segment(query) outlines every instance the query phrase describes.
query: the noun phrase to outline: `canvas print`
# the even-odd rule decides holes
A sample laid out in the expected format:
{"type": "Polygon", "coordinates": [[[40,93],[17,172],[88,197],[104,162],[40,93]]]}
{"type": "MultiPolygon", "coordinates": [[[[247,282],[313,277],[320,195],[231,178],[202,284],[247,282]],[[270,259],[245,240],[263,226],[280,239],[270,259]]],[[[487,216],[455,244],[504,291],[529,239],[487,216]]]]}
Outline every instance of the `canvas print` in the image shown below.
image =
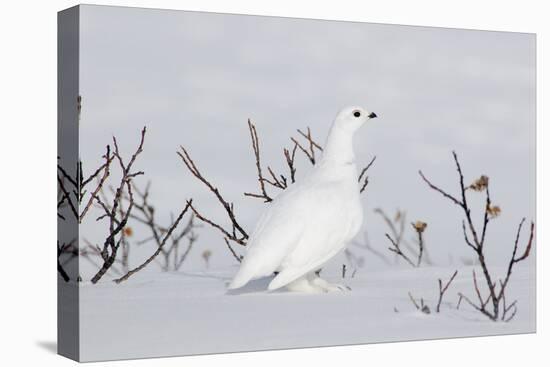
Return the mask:
{"type": "Polygon", "coordinates": [[[82,5],[59,12],[59,80],[57,246],[59,353],[79,361],[90,361],[356,344],[535,332],[536,199],[535,194],[535,34],[531,34],[133,8],[82,5]]]}

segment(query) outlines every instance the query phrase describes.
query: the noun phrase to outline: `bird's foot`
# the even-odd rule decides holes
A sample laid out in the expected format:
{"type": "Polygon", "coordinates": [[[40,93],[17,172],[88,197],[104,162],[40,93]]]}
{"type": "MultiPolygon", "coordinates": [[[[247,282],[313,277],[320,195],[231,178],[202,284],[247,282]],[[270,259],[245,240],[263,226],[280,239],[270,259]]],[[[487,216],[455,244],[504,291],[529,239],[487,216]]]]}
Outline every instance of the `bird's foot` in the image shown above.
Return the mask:
{"type": "Polygon", "coordinates": [[[310,283],[306,277],[302,277],[286,285],[286,289],[293,292],[310,293],[324,293],[327,292],[323,289],[310,283]]]}
{"type": "Polygon", "coordinates": [[[331,283],[330,283],[316,275],[313,275],[309,280],[310,286],[318,288],[320,289],[324,292],[349,291],[352,289],[348,286],[343,284],[331,283]]]}

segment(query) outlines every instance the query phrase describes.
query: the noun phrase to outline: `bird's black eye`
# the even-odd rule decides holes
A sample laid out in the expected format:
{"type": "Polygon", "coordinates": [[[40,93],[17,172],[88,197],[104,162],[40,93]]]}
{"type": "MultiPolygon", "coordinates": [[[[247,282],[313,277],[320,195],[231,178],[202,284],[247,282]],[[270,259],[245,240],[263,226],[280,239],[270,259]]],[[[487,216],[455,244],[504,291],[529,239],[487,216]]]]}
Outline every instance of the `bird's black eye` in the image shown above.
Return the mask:
{"type": "Polygon", "coordinates": [[[361,116],[361,113],[358,111],[356,111],[352,114],[357,118],[361,116]]]}

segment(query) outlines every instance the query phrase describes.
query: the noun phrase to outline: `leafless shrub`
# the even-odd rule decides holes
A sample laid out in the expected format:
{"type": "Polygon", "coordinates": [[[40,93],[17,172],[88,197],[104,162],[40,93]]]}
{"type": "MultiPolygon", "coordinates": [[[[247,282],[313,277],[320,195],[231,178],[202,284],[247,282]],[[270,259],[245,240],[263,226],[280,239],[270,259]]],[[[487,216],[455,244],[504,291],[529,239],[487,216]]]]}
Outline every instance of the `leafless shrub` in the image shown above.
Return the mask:
{"type": "Polygon", "coordinates": [[[72,260],[75,256],[79,256],[74,254],[74,248],[73,243],[74,241],[68,244],[64,243],[60,246],[59,241],[57,241],[57,268],[58,272],[62,278],[65,282],[69,282],[70,278],[66,271],[65,272],[61,258],[63,254],[68,254],[69,256],[65,263],[72,260]]]}
{"type": "MultiPolygon", "coordinates": [[[[101,256],[101,248],[96,244],[92,244],[88,239],[84,238],[83,239],[84,244],[85,242],[85,246],[81,246],[81,248],[78,255],[81,259],[85,259],[94,269],[99,269],[103,260],[101,256]]],[[[126,266],[123,264],[123,260],[119,257],[117,257],[114,262],[109,271],[119,276],[123,274],[125,271],[126,266]]]]}
{"type": "MultiPolygon", "coordinates": [[[[282,190],[287,188],[289,184],[289,180],[285,174],[278,174],[269,166],[266,167],[271,178],[263,177],[259,141],[255,125],[248,119],[248,125],[251,137],[253,151],[255,158],[258,177],[258,181],[260,188],[260,194],[246,192],[243,195],[263,199],[266,203],[273,200],[267,193],[265,183],[277,189],[282,190]]],[[[315,165],[317,161],[317,151],[322,152],[322,148],[313,138],[309,126],[306,134],[298,128],[297,132],[307,141],[306,146],[302,145],[296,138],[292,137],[290,139],[293,144],[291,150],[284,148],[283,151],[289,172],[290,184],[295,182],[296,167],[295,162],[297,149],[299,149],[307,158],[311,165],[315,165]]]]}
{"type": "Polygon", "coordinates": [[[72,177],[62,166],[58,164],[58,217],[62,220],[66,220],[60,209],[67,207],[80,225],[93,207],[98,207],[102,214],[95,220],[106,220],[108,225],[108,233],[101,246],[84,240],[86,244],[80,251],[74,246],[58,245],[58,270],[63,279],[67,280],[68,276],[59,260],[62,254],[70,251],[72,255],[70,259],[80,256],[88,261],[98,269],[91,281],[95,284],[110,270],[122,276],[116,280],[118,284],[146,266],[161,253],[166,257],[163,269],[167,270],[171,265],[176,271],[181,266],[197,238],[192,229],[196,227],[192,216],[184,228],[177,234],[175,230],[192,203],[189,201],[178,217],[168,226],[162,226],[158,224],[154,215],[154,208],[149,202],[149,185],[144,192],[137,189],[133,181],[135,177],[143,175],[143,171],[134,171],[133,166],[143,149],[146,132],[145,126],[142,131],[138,146],[126,163],[119,151],[117,139],[113,137],[113,148],[107,145],[103,163],[86,178],[83,172],[83,163],[79,160],[76,171],[76,177],[72,177]],[[130,271],[128,259],[130,246],[129,239],[133,234],[133,230],[129,223],[131,219],[148,227],[153,235],[140,243],[152,241],[157,245],[157,251],[143,264],[130,271]],[[109,186],[109,194],[106,193],[106,183],[116,160],[120,171],[120,177],[114,186],[109,186]],[[188,241],[187,249],[180,254],[180,243],[184,238],[188,241]],[[98,264],[95,259],[101,260],[98,264]]]}
{"type": "Polygon", "coordinates": [[[439,292],[439,296],[438,301],[436,308],[436,312],[439,313],[444,294],[447,290],[452,282],[455,278],[458,273],[459,272],[455,270],[455,271],[451,277],[445,285],[443,285],[442,280],[438,279],[439,292]]]}
{"type": "Polygon", "coordinates": [[[365,263],[365,260],[363,256],[358,255],[350,248],[346,248],[344,251],[344,255],[349,265],[350,269],[352,269],[352,275],[356,273],[358,269],[363,267],[365,263]]]}
{"type": "MultiPolygon", "coordinates": [[[[150,197],[151,181],[146,186],[144,190],[140,190],[135,184],[132,184],[136,199],[134,205],[135,210],[130,214],[130,218],[147,229],[150,235],[143,239],[136,242],[137,246],[149,243],[153,243],[158,250],[160,248],[159,256],[162,255],[163,262],[160,266],[162,271],[179,270],[192,248],[197,239],[197,234],[193,231],[198,227],[195,223],[193,215],[189,216],[186,224],[177,232],[175,226],[177,221],[172,217],[169,225],[161,225],[158,220],[156,206],[150,202],[150,197]],[[181,245],[184,240],[188,245],[182,253],[181,250],[181,245]],[[170,232],[171,234],[163,245],[164,236],[170,232]],[[175,228],[170,231],[173,226],[175,228]]],[[[129,197],[123,196],[124,200],[128,201],[129,197]]],[[[126,227],[127,231],[132,227],[126,227]]],[[[123,235],[128,234],[124,231],[123,235]]]]}
{"type": "MultiPolygon", "coordinates": [[[[120,233],[120,247],[121,255],[109,269],[119,276],[115,281],[119,283],[127,279],[138,271],[146,267],[151,261],[156,260],[158,256],[162,255],[163,261],[158,263],[162,271],[179,270],[192,248],[197,239],[194,229],[198,227],[194,221],[194,216],[190,216],[183,228],[177,231],[180,221],[172,217],[168,227],[158,223],[156,207],[150,202],[150,181],[142,192],[133,182],[131,183],[133,195],[132,199],[127,195],[123,193],[119,207],[119,216],[124,216],[123,204],[130,205],[131,199],[134,210],[129,215],[128,223],[120,233]],[[156,249],[146,262],[130,272],[129,262],[130,237],[134,236],[134,227],[130,226],[131,221],[135,225],[144,227],[151,233],[145,239],[131,241],[133,245],[139,246],[149,243],[155,244],[156,249]],[[183,252],[180,251],[184,240],[187,245],[183,252]],[[120,268],[115,267],[116,263],[120,268]]],[[[80,256],[93,255],[101,257],[101,251],[99,247],[95,246],[85,239],[86,245],[80,256]]],[[[99,194],[102,201],[108,209],[113,210],[109,204],[113,199],[102,189],[99,194]]],[[[110,186],[108,192],[112,195],[116,195],[116,190],[110,186]]],[[[93,263],[93,259],[88,256],[88,260],[93,263]]]]}
{"type": "Polygon", "coordinates": [[[96,196],[103,186],[110,174],[110,166],[115,156],[111,154],[109,144],[106,148],[106,153],[103,157],[105,162],[101,165],[91,174],[85,179],[83,169],[83,164],[81,160],[78,161],[77,172],[76,178],[72,177],[58,162],[57,168],[58,172],[58,188],[62,194],[58,201],[57,206],[59,210],[65,203],[69,206],[73,215],[77,218],[80,224],[92,205],[96,196]],[[90,190],[87,189],[97,177],[95,186],[90,190]],[[83,207],[79,214],[78,208],[83,207]]]}
{"type": "MultiPolygon", "coordinates": [[[[352,242],[354,246],[368,251],[378,258],[383,262],[388,265],[391,265],[391,261],[388,259],[386,255],[372,246],[368,236],[368,232],[364,232],[363,235],[363,240],[356,240],[352,242]]],[[[362,264],[365,260],[361,257],[360,256],[360,259],[362,264]]]]}
{"type": "MultiPolygon", "coordinates": [[[[438,301],[435,308],[436,313],[440,313],[441,304],[444,296],[446,292],[458,273],[459,272],[455,270],[455,271],[448,281],[443,285],[442,279],[438,279],[439,294],[438,301]]],[[[417,309],[421,311],[426,314],[430,314],[431,310],[429,306],[424,302],[423,298],[420,299],[420,304],[416,301],[411,292],[408,293],[408,294],[411,301],[415,307],[417,309]]]]}
{"type": "Polygon", "coordinates": [[[159,242],[157,244],[157,250],[148,258],[140,265],[127,272],[126,274],[119,278],[115,279],[115,283],[120,283],[126,280],[130,277],[143,269],[157,257],[164,249],[164,247],[170,237],[171,239],[172,234],[190,207],[191,205],[191,200],[189,200],[186,205],[181,211],[176,219],[173,223],[167,230],[162,239],[158,238],[159,242]]]}
{"type": "Polygon", "coordinates": [[[392,245],[387,249],[395,254],[395,262],[400,258],[404,259],[407,263],[414,267],[418,267],[423,263],[429,265],[433,264],[430,258],[424,241],[423,234],[428,224],[420,220],[410,223],[416,234],[416,239],[412,239],[413,245],[405,238],[406,230],[406,212],[398,209],[392,219],[382,208],[377,208],[374,212],[380,215],[389,230],[385,235],[392,245]]]}
{"type": "Polygon", "coordinates": [[[417,310],[418,310],[426,314],[430,314],[432,312],[427,304],[426,305],[423,298],[420,298],[420,302],[418,303],[410,292],[408,294],[411,301],[417,310]]]}
{"type": "MultiPolygon", "coordinates": [[[[260,142],[255,125],[248,119],[248,125],[258,178],[259,193],[244,192],[245,196],[260,199],[267,203],[272,201],[273,197],[268,191],[268,187],[283,191],[291,184],[295,182],[296,176],[296,153],[299,149],[313,166],[317,163],[317,153],[323,150],[322,146],[313,139],[309,126],[305,132],[298,128],[297,133],[307,142],[301,143],[297,138],[291,137],[292,145],[290,149],[284,148],[283,153],[287,167],[289,173],[276,173],[270,166],[264,167],[261,159],[260,142]]],[[[240,262],[242,258],[232,247],[231,243],[246,246],[249,235],[237,219],[233,203],[226,199],[218,187],[205,177],[184,147],[180,145],[180,151],[177,152],[190,173],[212,192],[225,211],[229,221],[229,227],[215,222],[204,215],[192,204],[190,208],[196,217],[221,233],[230,252],[235,259],[240,262]]],[[[364,192],[368,182],[367,172],[376,158],[375,156],[361,171],[359,178],[360,192],[364,192]]]]}
{"type": "MultiPolygon", "coordinates": [[[[57,215],[60,220],[64,220],[68,219],[62,213],[63,209],[67,207],[70,209],[70,213],[76,220],[79,225],[83,220],[93,203],[95,196],[102,188],[110,173],[110,166],[114,157],[110,151],[110,147],[106,146],[106,154],[102,157],[105,161],[97,169],[86,178],[83,171],[83,164],[81,160],[78,161],[74,176],[70,175],[66,169],[59,163],[59,156],[57,167],[58,196],[57,205],[57,215]],[[96,181],[95,186],[91,185],[95,178],[96,181]],[[80,211],[79,212],[79,208],[84,208],[80,211]],[[87,189],[91,186],[93,188],[87,189]]],[[[58,272],[65,281],[71,280],[64,269],[60,259],[65,254],[70,253],[71,255],[64,263],[74,260],[78,257],[77,249],[75,250],[74,244],[68,245],[66,244],[58,245],[57,255],[58,261],[58,272]]]]}
{"type": "Polygon", "coordinates": [[[518,244],[525,217],[520,221],[517,232],[512,253],[504,279],[498,281],[499,287],[489,271],[484,253],[487,229],[489,222],[501,213],[500,207],[493,205],[491,199],[489,189],[489,178],[483,175],[466,187],[461,166],[458,160],[457,154],[453,152],[454,159],[459,178],[460,198],[455,197],[433,184],[419,171],[421,177],[431,189],[439,193],[461,209],[465,218],[462,222],[463,233],[465,242],[476,253],[489,294],[483,297],[479,288],[475,269],[472,275],[475,290],[479,303],[475,303],[462,293],[459,293],[459,297],[469,303],[472,307],[492,320],[510,321],[515,315],[517,311],[517,300],[507,305],[505,294],[512,272],[514,265],[526,259],[529,255],[532,245],[534,233],[534,223],[531,221],[529,238],[522,254],[518,256],[518,244]],[[471,209],[467,200],[467,190],[485,193],[482,229],[480,233],[473,222],[471,209]]]}
{"type": "Polygon", "coordinates": [[[137,148],[126,164],[120,154],[117,141],[113,136],[113,142],[114,150],[113,154],[117,161],[121,170],[121,178],[116,188],[113,200],[110,205],[101,200],[99,195],[94,195],[95,200],[105,213],[98,217],[96,220],[107,219],[109,233],[105,240],[101,249],[101,256],[103,263],[100,268],[91,280],[94,284],[98,282],[114,263],[123,237],[122,231],[126,225],[134,205],[134,200],[131,180],[144,173],[141,171],[132,171],[133,165],[139,155],[143,151],[143,147],[146,131],[145,126],[141,133],[141,138],[137,148]],[[124,210],[120,207],[125,191],[128,198],[128,207],[124,210]]]}
{"type": "Polygon", "coordinates": [[[237,220],[234,211],[233,203],[229,203],[223,196],[219,190],[204,177],[184,147],[181,147],[181,152],[177,152],[190,172],[212,192],[223,207],[231,223],[231,229],[227,229],[202,215],[192,204],[190,207],[196,217],[200,220],[218,230],[223,234],[225,238],[234,242],[240,245],[245,245],[248,238],[248,234],[242,227],[237,220]]]}
{"type": "Polygon", "coordinates": [[[410,259],[408,255],[403,252],[400,246],[399,242],[398,242],[391,237],[387,232],[385,235],[386,237],[390,242],[392,246],[387,249],[391,251],[402,258],[409,264],[413,267],[417,267],[417,265],[410,259]]]}

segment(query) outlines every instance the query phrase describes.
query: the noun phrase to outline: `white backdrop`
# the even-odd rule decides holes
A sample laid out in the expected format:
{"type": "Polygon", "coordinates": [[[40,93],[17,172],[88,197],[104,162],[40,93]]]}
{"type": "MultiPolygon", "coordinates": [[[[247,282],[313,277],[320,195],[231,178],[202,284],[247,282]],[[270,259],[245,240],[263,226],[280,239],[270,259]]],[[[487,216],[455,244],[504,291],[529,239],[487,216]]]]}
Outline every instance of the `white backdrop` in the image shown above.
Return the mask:
{"type": "MultiPolygon", "coordinates": [[[[56,141],[56,11],[75,4],[67,0],[6,5],[1,6],[1,26],[2,53],[0,73],[2,100],[1,115],[4,129],[0,146],[2,163],[2,204],[9,203],[0,213],[3,232],[1,278],[3,295],[0,309],[1,365],[26,365],[31,363],[69,365],[69,361],[55,355],[56,322],[55,318],[56,298],[55,293],[56,275],[54,266],[56,226],[53,211],[55,203],[54,170],[56,141]]],[[[547,294],[541,293],[546,279],[543,275],[545,224],[542,207],[545,199],[541,190],[545,176],[543,150],[544,131],[542,127],[543,73],[539,71],[538,118],[538,234],[538,335],[437,341],[347,347],[179,358],[116,363],[120,365],[179,365],[186,363],[207,366],[223,363],[244,366],[294,364],[303,363],[319,365],[348,364],[410,364],[462,366],[485,363],[504,366],[526,363],[539,366],[545,355],[542,346],[548,343],[547,318],[540,312],[547,294]]],[[[541,6],[535,0],[506,4],[496,1],[464,1],[449,3],[434,1],[385,1],[378,4],[341,1],[332,6],[294,1],[258,2],[234,0],[230,2],[205,0],[197,1],[99,1],[100,4],[137,6],[328,19],[351,20],[387,23],[530,32],[538,33],[538,66],[548,53],[543,44],[545,37],[550,37],[541,6]]]]}

